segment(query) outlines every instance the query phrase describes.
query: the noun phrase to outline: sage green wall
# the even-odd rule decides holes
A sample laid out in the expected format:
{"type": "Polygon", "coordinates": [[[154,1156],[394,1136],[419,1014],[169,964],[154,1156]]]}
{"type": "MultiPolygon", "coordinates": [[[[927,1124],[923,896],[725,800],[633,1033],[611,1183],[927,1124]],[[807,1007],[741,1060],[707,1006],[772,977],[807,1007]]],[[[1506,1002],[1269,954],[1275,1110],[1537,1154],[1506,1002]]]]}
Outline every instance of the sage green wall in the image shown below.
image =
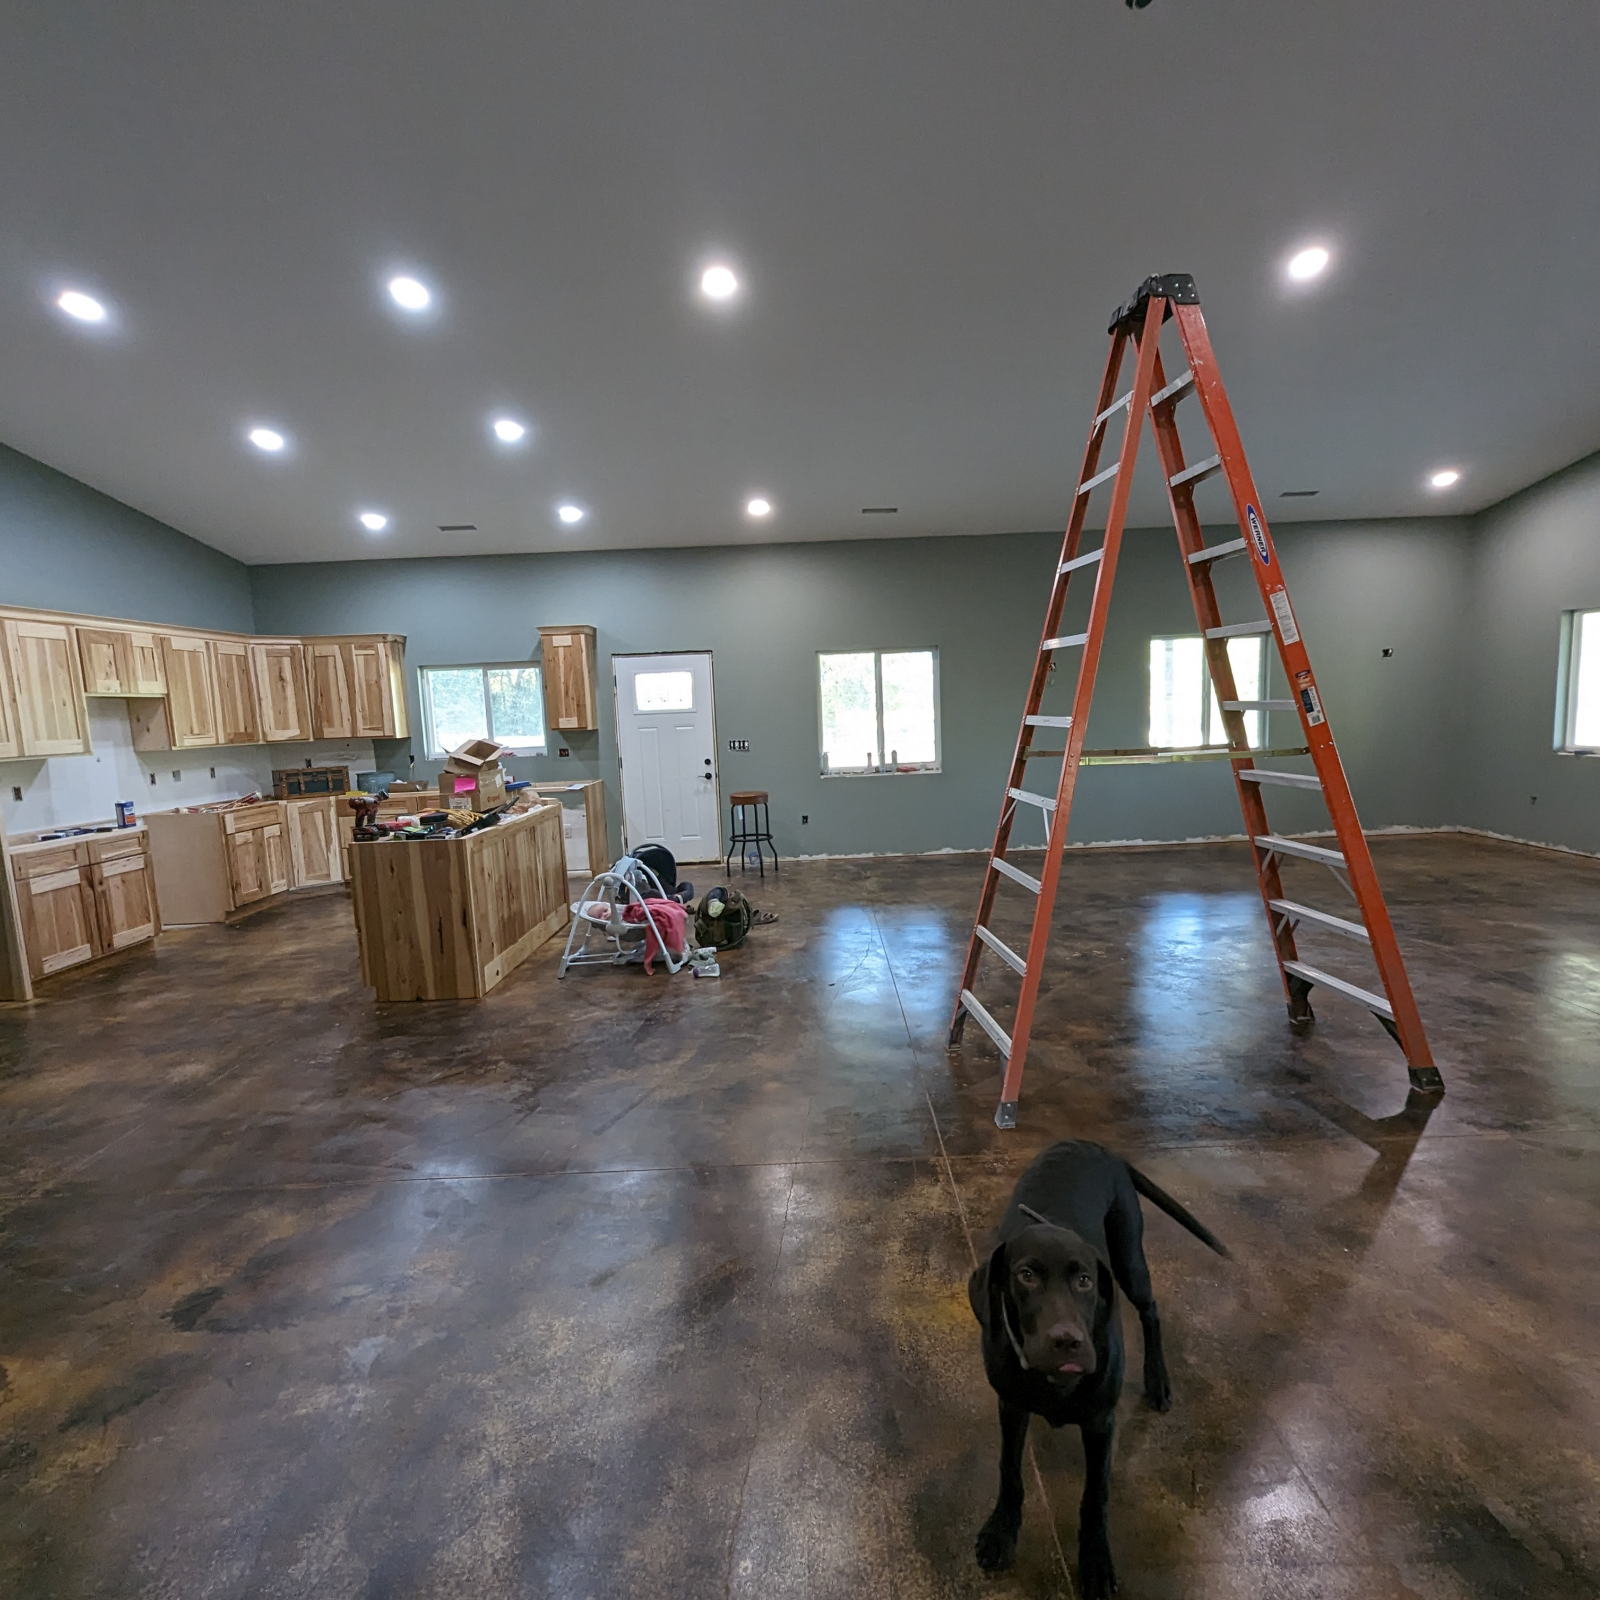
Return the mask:
{"type": "MultiPolygon", "coordinates": [[[[569,736],[570,759],[547,756],[513,763],[520,776],[605,778],[614,831],[620,808],[608,657],[614,652],[708,649],[713,651],[722,788],[767,788],[779,851],[786,855],[914,852],[981,847],[991,837],[1060,535],[1030,535],[257,567],[251,570],[256,629],[265,632],[395,631],[406,635],[419,773],[438,770],[422,760],[414,671],[423,665],[534,658],[540,624],[594,624],[604,684],[600,733],[569,736]],[[815,652],[929,645],[940,648],[944,771],[936,775],[825,779],[819,776],[815,652]],[[729,753],[728,739],[749,739],[750,753],[729,753]]],[[[1464,522],[1438,520],[1313,526],[1281,536],[1282,558],[1366,824],[1459,822],[1448,703],[1461,615],[1468,608],[1469,540],[1464,522]]],[[[1194,619],[1170,528],[1127,535],[1089,742],[1102,747],[1145,743],[1149,637],[1194,631],[1194,619]]],[[[1081,780],[1071,836],[1079,840],[1187,838],[1240,831],[1238,808],[1223,764],[1087,771],[1081,780]]],[[[1314,800],[1275,796],[1275,818],[1288,828],[1322,826],[1314,800]]],[[[1235,561],[1218,570],[1240,592],[1234,617],[1261,615],[1247,568],[1235,561]]]]}
{"type": "Polygon", "coordinates": [[[249,570],[240,562],[11,448],[0,444],[0,604],[71,611],[177,625],[249,632],[253,625],[249,570]]]}
{"type": "Polygon", "coordinates": [[[1600,457],[1597,453],[1481,515],[1474,577],[1475,607],[1466,627],[1469,672],[1458,698],[1474,708],[1462,749],[1462,771],[1471,794],[1466,808],[1474,824],[1498,833],[1600,853],[1600,760],[1559,755],[1554,748],[1561,617],[1568,610],[1600,608],[1600,457]]]}

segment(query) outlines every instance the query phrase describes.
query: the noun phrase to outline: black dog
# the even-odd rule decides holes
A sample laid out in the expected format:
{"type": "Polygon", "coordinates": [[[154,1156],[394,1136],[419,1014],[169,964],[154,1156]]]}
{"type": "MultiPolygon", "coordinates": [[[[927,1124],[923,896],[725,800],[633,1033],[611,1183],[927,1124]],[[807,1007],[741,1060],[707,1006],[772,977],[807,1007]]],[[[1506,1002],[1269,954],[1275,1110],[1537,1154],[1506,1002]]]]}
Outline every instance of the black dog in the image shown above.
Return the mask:
{"type": "Polygon", "coordinates": [[[1127,1163],[1092,1142],[1061,1142],[1044,1151],[1020,1177],[998,1232],[998,1244],[969,1280],[969,1300],[981,1327],[985,1371],[998,1396],[1002,1444],[999,1499],[975,1541],[977,1561],[988,1572],[1000,1571],[1012,1564],[1024,1500],[1023,1453],[1030,1414],[1039,1414],[1053,1427],[1079,1425],[1086,1459],[1086,1479],[1080,1511],[1079,1584],[1084,1600],[1105,1600],[1117,1587],[1108,1539],[1107,1508],[1115,1411],[1122,1388],[1124,1351],[1115,1291],[1119,1285],[1139,1314],[1143,1336],[1145,1396],[1152,1407],[1164,1412],[1172,1401],[1157,1312],[1142,1246],[1141,1193],[1223,1257],[1227,1249],[1183,1207],[1127,1163]]]}

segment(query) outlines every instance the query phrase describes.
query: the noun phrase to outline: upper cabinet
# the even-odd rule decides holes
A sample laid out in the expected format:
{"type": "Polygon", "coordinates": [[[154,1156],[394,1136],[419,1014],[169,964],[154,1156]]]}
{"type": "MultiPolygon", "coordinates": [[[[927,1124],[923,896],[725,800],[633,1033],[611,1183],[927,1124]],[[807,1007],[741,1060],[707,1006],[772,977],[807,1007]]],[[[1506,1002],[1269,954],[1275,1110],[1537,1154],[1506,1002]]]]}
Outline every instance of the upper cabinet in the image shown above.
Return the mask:
{"type": "Polygon", "coordinates": [[[313,736],[322,739],[345,738],[402,738],[410,734],[403,679],[404,640],[395,636],[363,636],[306,640],[310,663],[313,736]]]}
{"type": "Polygon", "coordinates": [[[313,737],[317,739],[339,739],[354,737],[347,654],[337,641],[309,641],[308,646],[313,737]]]}
{"type": "Polygon", "coordinates": [[[266,743],[309,741],[312,737],[311,715],[306,673],[305,648],[299,640],[258,640],[251,641],[249,648],[262,740],[266,743]]]}
{"type": "Polygon", "coordinates": [[[21,756],[42,757],[88,753],[90,746],[82,673],[72,628],[68,624],[9,617],[1,623],[15,701],[18,741],[21,756]]]}
{"type": "Polygon", "coordinates": [[[591,626],[540,627],[547,726],[557,732],[598,730],[597,700],[595,684],[596,630],[591,626]]]}
{"type": "Polygon", "coordinates": [[[155,633],[125,629],[80,626],[75,629],[86,694],[131,697],[161,696],[167,692],[159,644],[155,633]]]}
{"type": "Polygon", "coordinates": [[[218,723],[218,742],[229,745],[261,743],[255,688],[249,655],[249,640],[241,639],[213,639],[211,643],[218,723]]]}
{"type": "Polygon", "coordinates": [[[20,734],[7,650],[0,639],[0,759],[14,759],[21,755],[20,734]]]}
{"type": "Polygon", "coordinates": [[[159,636],[167,685],[166,717],[170,748],[179,749],[214,746],[220,743],[215,678],[210,640],[206,637],[173,634],[159,636]]]}

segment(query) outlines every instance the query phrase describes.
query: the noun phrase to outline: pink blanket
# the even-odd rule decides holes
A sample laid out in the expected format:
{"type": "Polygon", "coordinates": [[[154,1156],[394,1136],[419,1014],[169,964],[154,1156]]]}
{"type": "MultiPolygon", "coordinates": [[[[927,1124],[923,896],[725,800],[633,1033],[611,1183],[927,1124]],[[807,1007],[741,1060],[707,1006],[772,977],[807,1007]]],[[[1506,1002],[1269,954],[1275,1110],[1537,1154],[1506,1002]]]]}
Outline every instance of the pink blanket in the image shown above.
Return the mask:
{"type": "Polygon", "coordinates": [[[644,967],[647,975],[652,974],[654,957],[659,953],[666,954],[655,929],[659,928],[675,958],[683,953],[687,944],[688,910],[682,903],[676,900],[647,898],[643,904],[629,903],[623,908],[623,921],[636,924],[653,920],[654,925],[648,932],[644,967]],[[649,909],[649,920],[645,914],[645,907],[649,909]]]}

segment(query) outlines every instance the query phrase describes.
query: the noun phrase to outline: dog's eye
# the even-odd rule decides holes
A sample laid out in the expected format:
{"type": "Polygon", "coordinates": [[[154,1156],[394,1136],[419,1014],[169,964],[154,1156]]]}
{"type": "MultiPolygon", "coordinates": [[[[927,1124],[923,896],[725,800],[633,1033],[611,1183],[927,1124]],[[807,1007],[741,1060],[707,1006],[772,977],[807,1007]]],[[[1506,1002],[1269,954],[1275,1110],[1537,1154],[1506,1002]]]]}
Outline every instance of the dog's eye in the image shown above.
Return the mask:
{"type": "Polygon", "coordinates": [[[1091,1276],[1086,1273],[1080,1273],[1074,1281],[1075,1287],[1081,1290],[1086,1290],[1093,1287],[1093,1280],[1091,1276]]]}
{"type": "Polygon", "coordinates": [[[1032,1268],[1024,1266],[1017,1269],[1016,1276],[1018,1283],[1025,1287],[1033,1287],[1038,1281],[1038,1276],[1032,1268]]]}

